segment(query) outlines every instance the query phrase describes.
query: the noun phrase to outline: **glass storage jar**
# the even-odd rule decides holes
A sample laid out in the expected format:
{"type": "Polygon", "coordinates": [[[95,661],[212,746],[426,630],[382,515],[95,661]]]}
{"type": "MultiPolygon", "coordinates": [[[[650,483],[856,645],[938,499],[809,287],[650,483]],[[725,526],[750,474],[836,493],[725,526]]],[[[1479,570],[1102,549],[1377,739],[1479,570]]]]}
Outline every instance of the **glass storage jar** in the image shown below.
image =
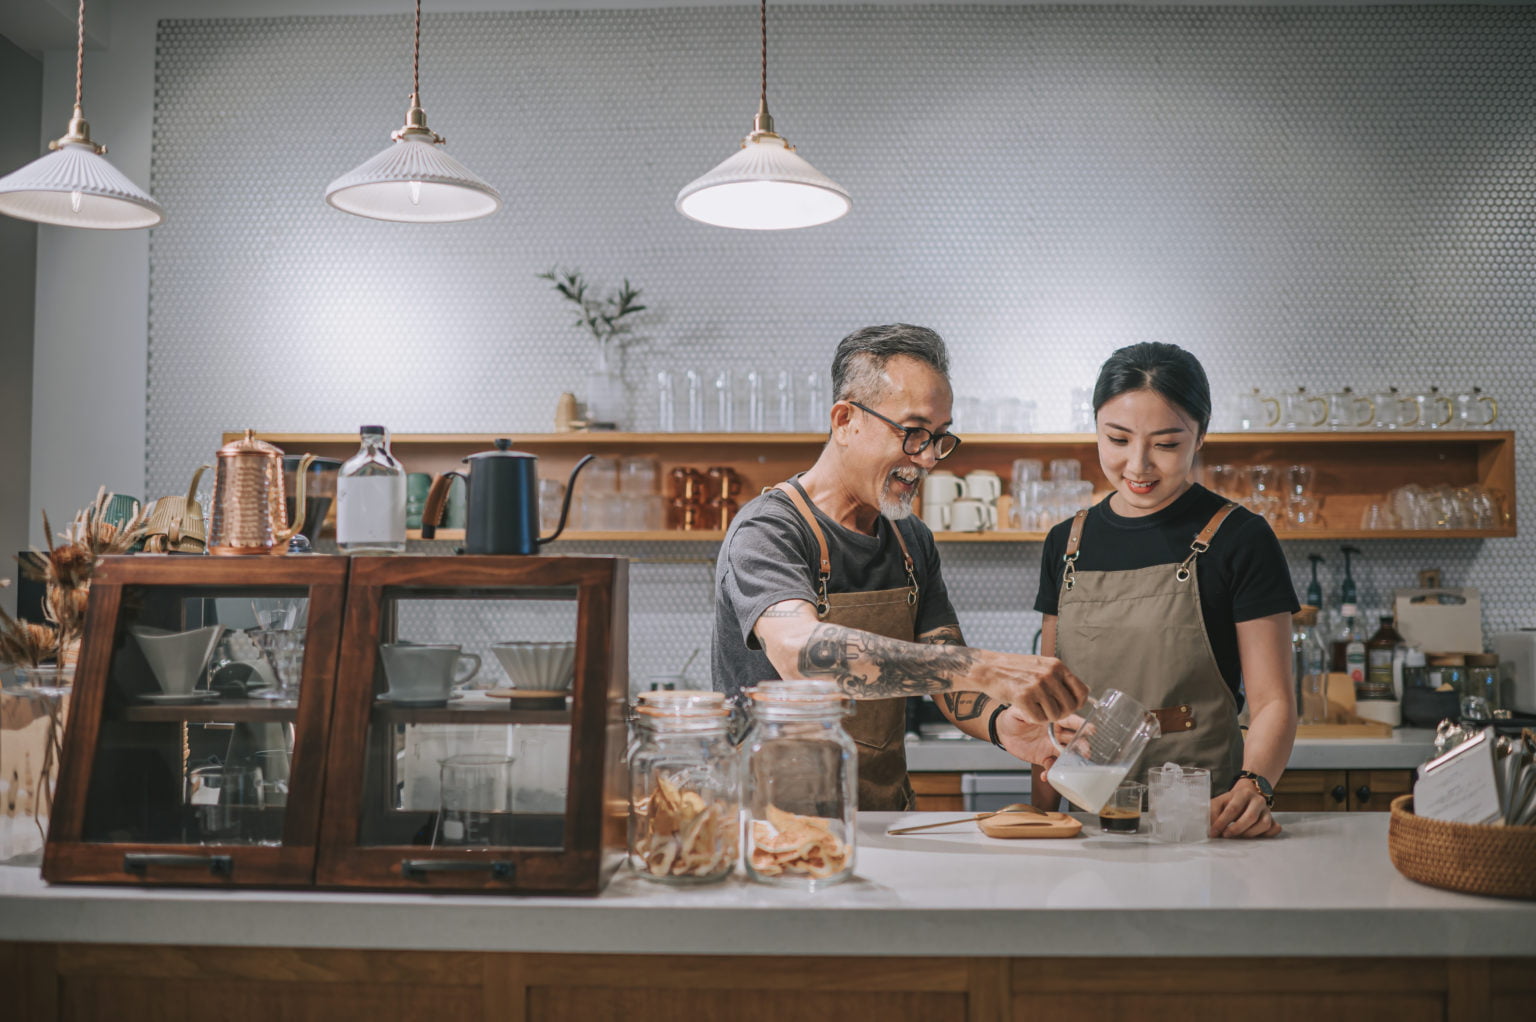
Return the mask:
{"type": "Polygon", "coordinates": [[[852,711],[852,700],[832,682],[803,680],[768,681],[746,691],[751,701],[752,722],[743,742],[743,802],[747,811],[744,856],[748,876],[760,882],[812,890],[848,879],[854,868],[857,797],[856,749],[841,723],[852,711]]]}
{"type": "Polygon", "coordinates": [[[1485,653],[1469,653],[1465,655],[1466,671],[1462,692],[1467,696],[1477,696],[1486,701],[1489,711],[1501,709],[1499,670],[1499,659],[1497,654],[1485,653]]]}
{"type": "Polygon", "coordinates": [[[646,879],[677,884],[696,884],[723,880],[733,872],[739,852],[739,754],[727,737],[728,711],[722,693],[689,691],[659,690],[639,693],[635,712],[636,736],[630,752],[629,863],[635,872],[646,879]]]}

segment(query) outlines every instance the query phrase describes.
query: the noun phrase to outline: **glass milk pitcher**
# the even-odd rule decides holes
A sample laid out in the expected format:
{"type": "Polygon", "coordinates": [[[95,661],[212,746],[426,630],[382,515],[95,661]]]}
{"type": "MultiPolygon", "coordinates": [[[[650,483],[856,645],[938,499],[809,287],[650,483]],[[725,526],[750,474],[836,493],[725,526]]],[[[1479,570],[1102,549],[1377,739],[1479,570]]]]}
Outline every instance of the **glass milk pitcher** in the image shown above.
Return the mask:
{"type": "Polygon", "coordinates": [[[1060,756],[1047,774],[1051,786],[1084,811],[1099,812],[1135,765],[1149,741],[1162,735],[1157,718],[1139,702],[1119,690],[1109,689],[1096,699],[1089,698],[1085,723],[1064,748],[1056,740],[1054,724],[1047,724],[1047,735],[1060,756]]]}

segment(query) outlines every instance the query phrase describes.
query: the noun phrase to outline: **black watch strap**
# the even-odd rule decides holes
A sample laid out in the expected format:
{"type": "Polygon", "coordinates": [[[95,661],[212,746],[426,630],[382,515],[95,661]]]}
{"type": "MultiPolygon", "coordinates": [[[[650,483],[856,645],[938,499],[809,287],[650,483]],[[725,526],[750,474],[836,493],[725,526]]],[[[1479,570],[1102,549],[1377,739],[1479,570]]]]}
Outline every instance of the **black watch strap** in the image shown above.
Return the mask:
{"type": "Polygon", "coordinates": [[[1268,806],[1272,808],[1274,801],[1274,792],[1273,787],[1268,780],[1253,771],[1241,770],[1234,781],[1233,788],[1244,779],[1251,781],[1258,790],[1268,806]]]}
{"type": "Polygon", "coordinates": [[[993,712],[989,718],[988,727],[988,736],[991,742],[1000,749],[1004,748],[998,734],[997,724],[998,718],[1003,711],[1009,708],[1007,704],[1000,704],[993,712]]]}

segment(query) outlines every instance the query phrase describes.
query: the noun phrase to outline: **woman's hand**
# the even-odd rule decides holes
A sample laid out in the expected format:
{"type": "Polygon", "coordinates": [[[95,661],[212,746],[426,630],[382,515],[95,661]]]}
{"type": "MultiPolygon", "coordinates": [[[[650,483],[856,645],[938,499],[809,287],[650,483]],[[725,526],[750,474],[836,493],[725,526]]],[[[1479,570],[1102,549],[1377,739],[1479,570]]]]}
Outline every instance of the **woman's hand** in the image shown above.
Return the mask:
{"type": "Polygon", "coordinates": [[[1233,789],[1212,799],[1210,812],[1211,826],[1209,832],[1210,838],[1264,838],[1279,834],[1282,828],[1275,820],[1262,794],[1254,784],[1241,779],[1233,789]]]}

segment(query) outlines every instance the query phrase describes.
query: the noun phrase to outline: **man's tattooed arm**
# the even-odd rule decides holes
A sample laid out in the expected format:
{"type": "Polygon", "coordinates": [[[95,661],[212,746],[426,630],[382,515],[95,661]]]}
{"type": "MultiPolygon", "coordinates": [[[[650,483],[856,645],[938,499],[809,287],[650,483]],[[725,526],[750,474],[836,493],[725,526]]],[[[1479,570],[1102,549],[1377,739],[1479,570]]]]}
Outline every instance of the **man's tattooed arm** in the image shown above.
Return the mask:
{"type": "Polygon", "coordinates": [[[949,692],[964,681],[978,660],[977,652],[967,647],[942,644],[904,642],[834,624],[824,623],[817,625],[800,652],[798,666],[802,676],[829,678],[837,682],[843,690],[856,698],[877,698],[949,692]]]}
{"type": "MultiPolygon", "coordinates": [[[[960,691],[946,691],[937,696],[948,716],[957,724],[967,721],[981,719],[993,703],[992,698],[980,692],[960,691]]],[[[919,641],[927,644],[946,646],[965,646],[958,624],[941,626],[919,635],[919,641]]]]}

